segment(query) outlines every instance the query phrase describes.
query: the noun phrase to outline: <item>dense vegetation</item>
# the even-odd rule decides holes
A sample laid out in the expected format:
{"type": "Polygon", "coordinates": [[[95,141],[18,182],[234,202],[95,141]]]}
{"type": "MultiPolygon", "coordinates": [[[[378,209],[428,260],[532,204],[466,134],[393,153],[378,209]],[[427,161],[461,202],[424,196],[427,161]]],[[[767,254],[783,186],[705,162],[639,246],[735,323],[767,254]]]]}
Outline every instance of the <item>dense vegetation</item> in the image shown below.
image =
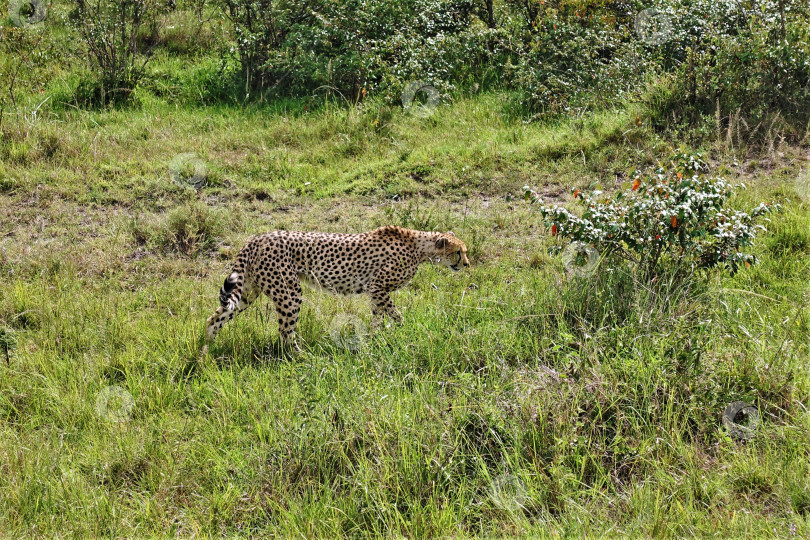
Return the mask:
{"type": "Polygon", "coordinates": [[[0,536],[60,535],[403,536],[810,536],[810,378],[807,367],[810,339],[810,8],[800,0],[731,1],[373,0],[84,0],[51,3],[12,0],[0,33],[0,536]],[[226,328],[203,355],[201,331],[236,251],[254,233],[277,228],[358,232],[385,224],[453,232],[468,243],[473,266],[457,274],[427,265],[394,300],[403,309],[404,325],[373,331],[367,301],[306,290],[298,355],[280,351],[271,304],[264,300],[226,328]]]}
{"type": "Polygon", "coordinates": [[[189,0],[182,11],[173,0],[100,0],[53,6],[43,24],[44,0],[13,0],[10,11],[13,25],[3,27],[4,72],[18,78],[6,90],[4,99],[16,102],[16,94],[39,80],[60,86],[59,99],[81,105],[128,100],[135,94],[148,93],[178,101],[210,103],[273,99],[282,96],[338,96],[350,103],[377,98],[396,102],[409,81],[423,81],[449,99],[460,91],[513,90],[516,110],[522,114],[593,110],[637,100],[645,101],[650,119],[657,127],[673,129],[687,125],[706,127],[703,117],[741,137],[762,134],[777,121],[791,137],[802,135],[810,114],[810,7],[803,0],[662,0],[652,5],[631,1],[417,0],[390,1],[273,0],[189,0]],[[87,71],[69,70],[71,77],[39,72],[53,65],[42,60],[58,56],[85,64],[87,71]],[[163,69],[147,69],[149,60],[163,55],[163,69]],[[41,29],[58,25],[62,28],[43,37],[41,29]],[[78,47],[59,47],[69,39],[78,47]]]}

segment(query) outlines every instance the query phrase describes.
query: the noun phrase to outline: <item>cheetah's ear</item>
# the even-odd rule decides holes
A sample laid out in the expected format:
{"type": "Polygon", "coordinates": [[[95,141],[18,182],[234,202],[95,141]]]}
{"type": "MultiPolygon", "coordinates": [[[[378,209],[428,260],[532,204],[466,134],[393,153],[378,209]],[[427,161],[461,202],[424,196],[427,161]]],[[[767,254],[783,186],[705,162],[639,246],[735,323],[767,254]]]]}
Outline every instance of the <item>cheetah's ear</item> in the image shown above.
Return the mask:
{"type": "Polygon", "coordinates": [[[447,245],[447,239],[442,237],[443,238],[440,238],[436,241],[435,245],[437,249],[444,249],[447,245]]]}
{"type": "Polygon", "coordinates": [[[453,237],[457,236],[451,231],[448,231],[447,234],[448,235],[453,237]]]}

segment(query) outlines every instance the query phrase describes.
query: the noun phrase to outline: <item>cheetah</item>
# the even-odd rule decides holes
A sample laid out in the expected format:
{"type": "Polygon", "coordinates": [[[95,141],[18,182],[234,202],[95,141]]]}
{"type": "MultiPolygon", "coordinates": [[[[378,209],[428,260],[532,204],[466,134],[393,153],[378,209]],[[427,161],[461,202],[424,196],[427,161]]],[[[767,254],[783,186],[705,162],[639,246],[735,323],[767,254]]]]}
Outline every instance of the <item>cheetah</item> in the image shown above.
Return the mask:
{"type": "Polygon", "coordinates": [[[232,272],[226,279],[220,291],[220,306],[207,321],[207,338],[212,341],[223,325],[249,306],[262,292],[272,300],[277,311],[279,332],[283,346],[291,345],[298,350],[295,333],[302,303],[302,281],[338,294],[368,294],[372,302],[372,316],[378,323],[385,314],[399,324],[403,320],[390,298],[391,292],[407,284],[415,274],[419,265],[424,262],[439,263],[455,271],[470,265],[466,245],[451,232],[443,233],[412,230],[396,226],[385,226],[369,232],[358,234],[276,231],[253,237],[239,252],[232,272]]]}

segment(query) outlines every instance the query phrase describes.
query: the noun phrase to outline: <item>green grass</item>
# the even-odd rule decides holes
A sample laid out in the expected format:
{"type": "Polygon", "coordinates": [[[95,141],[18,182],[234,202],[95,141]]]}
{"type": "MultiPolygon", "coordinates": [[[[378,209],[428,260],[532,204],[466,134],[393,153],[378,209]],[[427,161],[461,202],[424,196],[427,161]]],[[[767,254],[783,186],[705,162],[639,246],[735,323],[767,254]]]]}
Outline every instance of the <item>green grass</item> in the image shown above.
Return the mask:
{"type": "MultiPolygon", "coordinates": [[[[569,201],[568,189],[596,183],[615,190],[629,168],[646,166],[670,152],[674,144],[638,124],[632,108],[552,123],[524,123],[508,114],[509,96],[486,94],[442,105],[426,120],[377,102],[351,108],[291,101],[261,106],[176,107],[149,95],[137,106],[96,112],[46,106],[35,121],[12,119],[0,141],[0,469],[0,532],[4,536],[161,536],[165,535],[396,536],[806,536],[810,535],[810,445],[808,403],[810,212],[795,183],[803,149],[787,147],[765,167],[731,170],[750,185],[734,202],[744,207],[775,197],[787,204],[754,248],[762,263],[732,277],[714,276],[681,298],[656,296],[606,273],[586,280],[566,279],[560,260],[545,253],[552,240],[528,202],[507,198],[529,183],[551,200],[569,201]],[[358,232],[384,224],[453,231],[469,245],[473,267],[457,274],[426,265],[394,299],[406,318],[402,326],[362,334],[359,348],[340,346],[340,320],[371,329],[368,301],[308,291],[299,332],[304,351],[292,358],[280,352],[272,308],[264,299],[224,329],[205,357],[200,355],[200,336],[232,258],[249,236],[278,228],[358,232]],[[763,420],[752,441],[735,441],[722,430],[721,412],[737,399],[756,405],[763,420]],[[195,153],[205,165],[206,185],[199,191],[170,180],[169,165],[181,153],[195,153]],[[125,405],[120,397],[99,401],[113,385],[133,398],[120,423],[104,415],[125,405]]],[[[718,162],[734,158],[715,151],[718,162]]]]}

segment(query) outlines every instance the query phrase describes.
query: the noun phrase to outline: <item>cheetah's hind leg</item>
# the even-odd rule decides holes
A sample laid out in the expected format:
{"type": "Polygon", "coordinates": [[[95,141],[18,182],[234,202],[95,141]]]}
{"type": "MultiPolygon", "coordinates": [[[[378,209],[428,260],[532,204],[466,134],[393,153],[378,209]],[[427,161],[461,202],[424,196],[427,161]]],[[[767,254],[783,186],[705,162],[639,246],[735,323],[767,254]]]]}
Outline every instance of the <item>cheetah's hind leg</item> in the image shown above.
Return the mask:
{"type": "Polygon", "coordinates": [[[222,326],[248,307],[258,296],[260,292],[258,288],[250,281],[246,281],[240,298],[236,305],[233,309],[228,309],[228,307],[220,305],[207,321],[206,326],[206,335],[209,341],[213,341],[222,326]]]}
{"type": "Polygon", "coordinates": [[[296,278],[286,278],[282,287],[265,284],[263,292],[270,297],[274,304],[278,318],[278,329],[283,351],[290,350],[294,352],[301,352],[296,337],[296,331],[301,308],[303,301],[303,293],[300,280],[296,278]]]}

